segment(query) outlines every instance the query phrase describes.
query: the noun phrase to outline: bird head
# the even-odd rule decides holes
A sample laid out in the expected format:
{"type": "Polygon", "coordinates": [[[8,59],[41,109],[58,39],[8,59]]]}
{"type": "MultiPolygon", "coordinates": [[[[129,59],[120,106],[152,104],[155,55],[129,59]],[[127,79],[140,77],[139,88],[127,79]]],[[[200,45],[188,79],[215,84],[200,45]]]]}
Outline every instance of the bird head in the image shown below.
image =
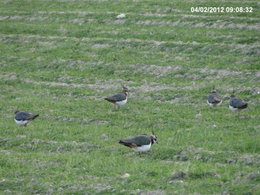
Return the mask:
{"type": "Polygon", "coordinates": [[[122,92],[123,92],[127,95],[129,91],[127,87],[123,86],[122,85],[123,89],[122,92]]]}
{"type": "Polygon", "coordinates": [[[234,98],[236,96],[233,94],[231,94],[230,98],[234,98]]]}
{"type": "Polygon", "coordinates": [[[151,137],[150,135],[152,144],[157,143],[158,145],[157,137],[154,133],[153,131],[151,137]]]}

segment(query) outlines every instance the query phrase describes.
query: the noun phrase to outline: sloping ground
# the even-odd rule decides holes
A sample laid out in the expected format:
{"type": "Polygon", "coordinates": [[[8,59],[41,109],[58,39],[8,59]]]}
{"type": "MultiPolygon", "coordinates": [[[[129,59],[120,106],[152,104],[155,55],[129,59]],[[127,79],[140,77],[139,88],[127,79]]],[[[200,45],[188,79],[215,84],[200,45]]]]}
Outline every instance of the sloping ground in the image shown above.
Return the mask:
{"type": "Polygon", "coordinates": [[[0,5],[0,115],[0,192],[15,194],[183,194],[260,194],[260,188],[260,141],[259,111],[260,93],[260,70],[259,11],[260,5],[258,1],[218,1],[122,0],[1,0],[0,5]],[[152,147],[148,154],[139,155],[117,143],[119,139],[129,136],[144,133],[150,134],[153,130],[158,136],[159,144],[152,147]],[[103,98],[120,91],[123,84],[130,89],[128,104],[115,111],[103,98]],[[191,7],[252,7],[252,12],[236,13],[205,13],[191,12],[191,7]],[[39,113],[40,117],[26,127],[18,127],[13,120],[13,114],[16,109],[39,113]],[[227,109],[229,97],[232,92],[249,103],[249,108],[238,115],[227,109]],[[206,102],[207,96],[214,86],[223,98],[223,104],[217,108],[209,108],[206,102]],[[116,15],[125,12],[126,18],[117,19],[116,15]]]}

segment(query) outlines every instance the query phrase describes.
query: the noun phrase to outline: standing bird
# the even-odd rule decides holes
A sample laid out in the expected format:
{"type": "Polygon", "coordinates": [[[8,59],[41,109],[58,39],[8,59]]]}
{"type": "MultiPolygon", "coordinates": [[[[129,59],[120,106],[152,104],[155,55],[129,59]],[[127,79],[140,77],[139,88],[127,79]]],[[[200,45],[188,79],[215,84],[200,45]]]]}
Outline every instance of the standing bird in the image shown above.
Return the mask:
{"type": "Polygon", "coordinates": [[[213,107],[219,106],[222,102],[221,97],[219,94],[217,94],[216,90],[212,90],[214,91],[211,91],[211,95],[210,93],[207,100],[207,104],[213,107]]]}
{"type": "Polygon", "coordinates": [[[121,92],[110,97],[104,98],[106,100],[110,102],[119,107],[120,106],[121,106],[127,103],[128,88],[124,87],[123,88],[122,92],[121,92]]]}
{"type": "Polygon", "coordinates": [[[237,97],[236,98],[234,94],[233,93],[230,97],[229,108],[230,110],[235,111],[241,111],[241,110],[246,108],[248,107],[248,103],[245,102],[241,99],[237,97]]]}
{"type": "Polygon", "coordinates": [[[125,139],[120,140],[119,143],[128,147],[132,148],[135,152],[139,152],[139,153],[148,151],[151,147],[152,144],[157,143],[157,139],[156,135],[151,135],[143,134],[141,135],[129,137],[125,139]]]}
{"type": "Polygon", "coordinates": [[[27,126],[28,123],[33,120],[39,116],[39,114],[33,115],[35,114],[31,114],[23,111],[16,111],[15,114],[14,119],[16,123],[22,126],[27,126]]]}

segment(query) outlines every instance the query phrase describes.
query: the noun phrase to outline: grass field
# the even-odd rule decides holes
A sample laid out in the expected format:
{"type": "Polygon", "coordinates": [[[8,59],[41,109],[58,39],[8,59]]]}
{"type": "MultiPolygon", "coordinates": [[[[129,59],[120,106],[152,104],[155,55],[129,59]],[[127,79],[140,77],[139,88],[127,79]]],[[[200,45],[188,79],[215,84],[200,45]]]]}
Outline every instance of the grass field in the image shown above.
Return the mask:
{"type": "Polygon", "coordinates": [[[0,178],[0,194],[147,194],[151,195],[172,194],[192,194],[255,195],[260,194],[260,43],[259,35],[260,23],[259,1],[238,1],[146,0],[0,0],[0,178]],[[157,135],[159,144],[155,144],[147,154],[140,155],[128,148],[118,144],[119,139],[143,133],[151,134],[153,130],[157,135]],[[253,7],[252,13],[201,13],[191,12],[191,7],[253,7]],[[128,103],[116,111],[103,98],[121,91],[121,85],[127,86],[130,91],[128,103]],[[19,127],[13,120],[14,111],[18,109],[41,115],[26,127],[19,127]],[[228,109],[229,96],[232,92],[249,103],[249,108],[238,115],[228,109]],[[214,86],[224,99],[221,107],[211,108],[206,103],[207,96],[214,86]],[[122,12],[127,16],[121,19],[115,17],[122,12]]]}

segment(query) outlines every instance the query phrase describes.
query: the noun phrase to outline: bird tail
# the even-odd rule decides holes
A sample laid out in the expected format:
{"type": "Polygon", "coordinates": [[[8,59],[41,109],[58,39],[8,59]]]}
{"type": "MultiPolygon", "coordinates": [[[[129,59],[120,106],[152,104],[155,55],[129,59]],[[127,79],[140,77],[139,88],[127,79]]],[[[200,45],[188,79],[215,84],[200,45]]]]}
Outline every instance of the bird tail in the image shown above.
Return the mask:
{"type": "Polygon", "coordinates": [[[129,147],[131,144],[126,142],[122,140],[120,140],[119,143],[120,144],[124,145],[129,147]]]}
{"type": "Polygon", "coordinates": [[[129,143],[123,140],[121,140],[120,139],[119,144],[121,144],[128,147],[133,148],[137,147],[137,145],[132,143],[129,143]]]}
{"type": "Polygon", "coordinates": [[[246,108],[248,107],[248,103],[246,103],[240,107],[243,108],[241,109],[246,108]]]}
{"type": "Polygon", "coordinates": [[[109,97],[105,98],[103,98],[109,102],[113,103],[117,102],[115,100],[109,97]]]}
{"type": "Polygon", "coordinates": [[[125,142],[124,142],[121,140],[120,139],[119,144],[123,144],[124,146],[125,142]]]}
{"type": "Polygon", "coordinates": [[[39,114],[35,114],[37,115],[33,115],[30,119],[31,120],[33,120],[39,116],[39,114]]]}

